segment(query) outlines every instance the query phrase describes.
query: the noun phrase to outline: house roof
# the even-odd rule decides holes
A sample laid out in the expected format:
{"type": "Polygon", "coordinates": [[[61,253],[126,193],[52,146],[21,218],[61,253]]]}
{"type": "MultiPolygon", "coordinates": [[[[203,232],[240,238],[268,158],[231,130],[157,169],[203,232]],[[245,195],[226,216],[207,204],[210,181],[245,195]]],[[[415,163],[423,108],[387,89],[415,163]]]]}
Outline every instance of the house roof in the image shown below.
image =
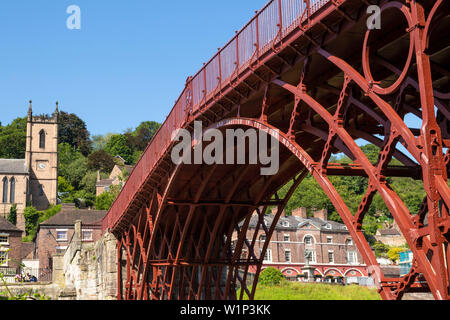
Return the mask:
{"type": "Polygon", "coordinates": [[[399,231],[395,229],[380,229],[382,230],[378,230],[379,234],[382,236],[389,236],[387,235],[398,236],[396,235],[400,236],[401,235],[399,231]]]}
{"type": "MultiPolygon", "coordinates": [[[[284,217],[280,217],[280,218],[277,224],[276,229],[281,230],[295,230],[299,229],[307,224],[309,224],[315,227],[319,230],[326,232],[337,232],[348,233],[347,227],[343,224],[332,221],[325,221],[321,219],[317,218],[309,218],[305,219],[297,216],[288,216],[284,217]]],[[[253,215],[250,221],[249,228],[256,228],[258,221],[258,215],[253,215]]],[[[271,225],[275,215],[269,214],[264,217],[267,222],[268,227],[271,225]]],[[[241,221],[241,226],[243,223],[241,221]]]]}
{"type": "Polygon", "coordinates": [[[20,174],[24,175],[29,173],[28,171],[28,167],[24,159],[0,159],[0,174],[20,174]]]}
{"type": "Polygon", "coordinates": [[[64,226],[67,227],[74,227],[75,221],[80,220],[82,221],[82,224],[87,224],[91,225],[100,224],[105,215],[106,215],[107,211],[85,210],[79,209],[81,210],[63,210],[58,213],[46,221],[41,223],[39,227],[45,227],[47,228],[64,226]]]}
{"type": "Polygon", "coordinates": [[[14,225],[2,217],[0,217],[0,231],[17,232],[24,232],[18,228],[14,225]]]}
{"type": "Polygon", "coordinates": [[[381,268],[382,271],[385,277],[399,277],[400,275],[400,266],[390,265],[391,266],[386,266],[382,265],[381,268]]]}
{"type": "Polygon", "coordinates": [[[129,173],[131,173],[132,169],[133,171],[134,166],[126,165],[118,165],[118,166],[122,171],[125,170],[129,173]]]}
{"type": "Polygon", "coordinates": [[[21,257],[22,259],[26,259],[30,254],[31,253],[33,252],[34,248],[34,243],[27,243],[23,242],[21,245],[21,257]]]}
{"type": "Polygon", "coordinates": [[[105,180],[100,180],[96,182],[96,186],[110,186],[113,182],[115,180],[109,179],[103,179],[105,180]]]}

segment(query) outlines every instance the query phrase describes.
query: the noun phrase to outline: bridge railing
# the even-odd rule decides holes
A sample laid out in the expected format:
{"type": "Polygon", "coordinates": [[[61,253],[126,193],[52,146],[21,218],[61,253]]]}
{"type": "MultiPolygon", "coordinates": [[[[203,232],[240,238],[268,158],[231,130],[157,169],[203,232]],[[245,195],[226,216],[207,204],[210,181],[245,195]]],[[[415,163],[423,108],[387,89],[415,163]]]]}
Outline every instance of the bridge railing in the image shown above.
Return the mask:
{"type": "Polygon", "coordinates": [[[148,146],[129,178],[127,183],[113,205],[108,214],[103,221],[103,229],[113,227],[145,181],[160,159],[165,153],[171,142],[172,133],[184,125],[189,115],[195,113],[204,106],[211,97],[233,80],[253,62],[280,42],[306,19],[307,19],[331,0],[272,0],[262,8],[233,38],[194,76],[188,80],[184,89],[171,112],[148,146]]]}

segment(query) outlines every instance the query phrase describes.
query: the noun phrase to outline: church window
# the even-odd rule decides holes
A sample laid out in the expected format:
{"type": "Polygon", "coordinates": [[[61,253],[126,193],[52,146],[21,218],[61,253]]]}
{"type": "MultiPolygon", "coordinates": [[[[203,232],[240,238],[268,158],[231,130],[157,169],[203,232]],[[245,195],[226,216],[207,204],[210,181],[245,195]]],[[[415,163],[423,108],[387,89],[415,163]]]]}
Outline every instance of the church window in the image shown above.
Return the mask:
{"type": "Polygon", "coordinates": [[[41,149],[45,149],[45,131],[43,130],[41,130],[39,135],[40,135],[39,145],[41,149]]]}
{"type": "Polygon", "coordinates": [[[10,183],[10,203],[15,203],[15,178],[13,178],[15,177],[11,178],[10,183]]]}
{"type": "Polygon", "coordinates": [[[39,185],[39,194],[40,196],[44,196],[44,194],[43,185],[41,185],[43,184],[39,185]]]}
{"type": "Polygon", "coordinates": [[[8,201],[8,179],[5,177],[4,176],[3,183],[3,203],[7,203],[8,201]]]}

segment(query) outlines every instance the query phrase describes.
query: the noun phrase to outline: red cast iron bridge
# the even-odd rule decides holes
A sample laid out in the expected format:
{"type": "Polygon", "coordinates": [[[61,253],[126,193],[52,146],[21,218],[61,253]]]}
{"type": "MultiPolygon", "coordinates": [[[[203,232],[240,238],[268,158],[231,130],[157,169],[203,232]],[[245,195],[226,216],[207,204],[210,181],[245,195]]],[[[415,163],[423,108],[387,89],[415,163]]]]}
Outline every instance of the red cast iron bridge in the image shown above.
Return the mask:
{"type": "Polygon", "coordinates": [[[384,299],[401,299],[405,292],[429,291],[438,299],[449,299],[449,226],[450,190],[448,186],[450,134],[450,40],[450,0],[415,0],[397,1],[348,0],[272,0],[194,76],[187,79],[186,86],[166,120],[147,148],[103,222],[103,228],[115,234],[118,240],[119,299],[253,299],[264,256],[278,219],[294,191],[309,173],[316,179],[344,221],[384,299]],[[181,127],[193,131],[193,121],[202,121],[204,128],[278,129],[280,145],[280,171],[274,176],[260,176],[261,165],[176,165],[171,161],[172,133],[181,127]],[[413,266],[409,274],[398,279],[384,276],[362,231],[362,223],[376,193],[380,196],[394,218],[414,255],[413,266]],[[367,189],[356,213],[350,210],[328,178],[333,175],[367,177],[367,189]],[[426,195],[419,212],[411,212],[395,191],[389,185],[387,177],[407,177],[422,181],[426,195]],[[372,164],[356,142],[362,139],[381,148],[378,161],[372,164]],[[368,7],[375,4],[381,9],[381,29],[368,28],[367,23],[372,14],[368,7]],[[247,238],[248,223],[254,211],[260,217],[255,236],[247,238]],[[329,163],[331,154],[345,154],[354,161],[351,165],[329,163]],[[279,208],[273,225],[265,225],[264,214],[271,207],[279,208]],[[256,236],[266,234],[262,252],[255,250],[256,236]],[[287,183],[291,188],[282,194],[279,189],[287,183]],[[250,282],[249,267],[257,272],[250,282]],[[393,157],[401,162],[401,166],[391,165],[393,157]],[[415,128],[408,119],[412,116],[417,119],[415,128]]]}

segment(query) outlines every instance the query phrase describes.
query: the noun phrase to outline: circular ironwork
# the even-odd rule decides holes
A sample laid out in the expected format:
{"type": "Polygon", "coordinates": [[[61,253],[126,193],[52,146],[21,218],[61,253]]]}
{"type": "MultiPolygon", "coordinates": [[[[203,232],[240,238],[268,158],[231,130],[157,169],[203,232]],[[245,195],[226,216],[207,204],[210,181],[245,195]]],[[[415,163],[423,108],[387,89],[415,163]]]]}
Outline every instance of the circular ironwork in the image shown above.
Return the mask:
{"type": "MultiPolygon", "coordinates": [[[[369,83],[373,84],[372,90],[376,93],[382,95],[388,95],[392,93],[398,89],[400,85],[404,80],[407,75],[412,59],[414,51],[414,38],[410,35],[409,37],[410,41],[410,45],[407,60],[403,70],[399,76],[395,83],[388,87],[384,88],[377,84],[372,75],[370,68],[370,47],[368,43],[371,31],[370,29],[366,31],[363,47],[362,64],[365,78],[369,83]]],[[[412,30],[413,26],[412,18],[408,8],[404,5],[398,2],[390,2],[385,5],[381,7],[381,13],[386,10],[391,9],[399,9],[404,15],[407,21],[408,25],[408,30],[412,30]]]]}

